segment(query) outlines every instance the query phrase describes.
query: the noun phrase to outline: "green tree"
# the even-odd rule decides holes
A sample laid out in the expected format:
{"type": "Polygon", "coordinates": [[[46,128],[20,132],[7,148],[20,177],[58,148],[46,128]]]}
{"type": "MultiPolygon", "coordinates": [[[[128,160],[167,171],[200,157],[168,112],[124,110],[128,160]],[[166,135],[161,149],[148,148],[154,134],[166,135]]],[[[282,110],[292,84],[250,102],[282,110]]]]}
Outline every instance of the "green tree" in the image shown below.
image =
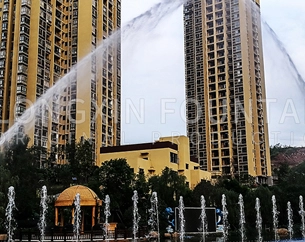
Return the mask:
{"type": "Polygon", "coordinates": [[[247,185],[244,185],[240,183],[240,182],[235,179],[219,179],[218,183],[218,187],[222,187],[229,191],[233,191],[237,193],[238,194],[242,194],[243,196],[247,194],[248,190],[249,189],[247,185]]]}
{"type": "Polygon", "coordinates": [[[66,149],[67,159],[68,159],[72,174],[73,177],[77,178],[77,183],[82,184],[88,184],[90,176],[94,173],[95,167],[94,169],[95,160],[93,156],[94,152],[92,143],[88,138],[87,140],[81,139],[79,142],[75,143],[67,144],[66,149]]]}
{"type": "Polygon", "coordinates": [[[162,172],[161,175],[157,176],[152,176],[149,180],[148,182],[150,187],[150,190],[153,191],[157,192],[159,200],[162,200],[166,206],[170,207],[174,207],[178,206],[179,198],[181,196],[183,196],[186,204],[188,203],[190,196],[190,190],[186,182],[186,177],[178,174],[179,173],[167,167],[165,167],[162,172]]]}
{"type": "Polygon", "coordinates": [[[42,179],[42,175],[34,155],[33,155],[28,147],[29,137],[19,132],[10,142],[6,143],[6,147],[3,155],[3,159],[1,163],[4,164],[5,168],[10,171],[11,176],[15,182],[12,182],[14,186],[16,195],[15,201],[17,209],[16,215],[16,219],[19,220],[19,226],[28,226],[32,223],[36,223],[38,218],[39,212],[39,201],[37,195],[37,191],[40,187],[39,181],[42,179]]]}
{"type": "Polygon", "coordinates": [[[119,215],[123,215],[121,211],[125,211],[132,205],[132,201],[134,178],[134,173],[132,168],[128,164],[125,159],[116,159],[103,162],[99,170],[99,180],[101,185],[102,191],[102,196],[104,197],[109,194],[111,201],[111,210],[112,210],[119,215]]]}
{"type": "Polygon", "coordinates": [[[278,167],[273,170],[275,176],[276,175],[278,178],[278,184],[285,185],[285,184],[290,181],[288,181],[290,173],[290,168],[288,164],[289,163],[283,162],[285,163],[281,163],[278,167]]]}
{"type": "Polygon", "coordinates": [[[211,206],[211,207],[215,206],[216,202],[216,187],[209,182],[211,181],[207,181],[203,180],[201,182],[197,184],[193,191],[193,200],[195,204],[193,205],[199,207],[200,205],[200,199],[201,195],[203,195],[205,199],[206,203],[206,206],[211,206]]]}

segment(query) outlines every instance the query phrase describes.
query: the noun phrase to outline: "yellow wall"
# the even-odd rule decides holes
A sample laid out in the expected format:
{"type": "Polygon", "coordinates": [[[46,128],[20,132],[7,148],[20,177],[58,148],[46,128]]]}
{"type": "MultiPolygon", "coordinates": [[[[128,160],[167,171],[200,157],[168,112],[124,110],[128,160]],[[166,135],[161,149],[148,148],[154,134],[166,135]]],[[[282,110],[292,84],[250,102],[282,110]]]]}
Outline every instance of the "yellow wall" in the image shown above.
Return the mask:
{"type": "Polygon", "coordinates": [[[184,175],[186,179],[189,184],[190,188],[194,188],[202,179],[207,180],[211,180],[211,175],[209,172],[197,169],[198,167],[198,163],[190,161],[189,143],[189,139],[183,135],[179,137],[166,137],[160,138],[159,142],[170,141],[178,145],[178,151],[171,148],[164,148],[141,150],[126,151],[122,152],[104,153],[100,154],[100,165],[105,161],[113,159],[117,159],[122,158],[126,159],[131,168],[133,168],[135,173],[139,172],[139,168],[144,170],[144,174],[149,176],[153,175],[157,175],[161,174],[162,170],[166,167],[178,172],[180,175],[184,175]],[[178,164],[170,162],[170,152],[177,154],[178,158],[178,164]],[[188,164],[188,169],[185,168],[188,164]]]}

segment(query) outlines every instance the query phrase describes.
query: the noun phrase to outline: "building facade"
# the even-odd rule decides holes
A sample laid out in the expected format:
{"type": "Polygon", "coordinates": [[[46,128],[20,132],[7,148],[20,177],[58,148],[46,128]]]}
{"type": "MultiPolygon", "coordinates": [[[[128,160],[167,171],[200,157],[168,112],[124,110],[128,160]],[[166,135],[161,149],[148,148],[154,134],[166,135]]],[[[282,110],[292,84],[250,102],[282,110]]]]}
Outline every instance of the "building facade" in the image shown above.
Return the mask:
{"type": "Polygon", "coordinates": [[[271,167],[269,149],[264,73],[260,11],[260,0],[189,0],[184,6],[185,61],[186,89],[187,130],[190,141],[191,155],[198,157],[201,169],[211,171],[215,176],[222,175],[240,176],[249,175],[255,177],[260,184],[270,182],[271,176],[271,167]]]}
{"type": "Polygon", "coordinates": [[[186,136],[177,136],[173,137],[162,137],[157,141],[153,143],[146,143],[129,145],[125,145],[113,147],[102,147],[100,150],[100,162],[99,166],[105,161],[116,159],[124,158],[135,173],[142,171],[146,176],[160,175],[165,167],[167,167],[186,177],[186,182],[189,184],[190,188],[194,188],[201,180],[211,180],[211,173],[203,170],[199,169],[198,162],[194,157],[190,157],[189,140],[186,136]]]}
{"type": "MultiPolygon", "coordinates": [[[[65,144],[80,140],[82,137],[92,141],[94,158],[98,160],[99,147],[120,144],[120,88],[121,76],[120,71],[121,61],[120,42],[119,38],[109,44],[103,53],[96,53],[101,40],[105,39],[120,26],[121,6],[120,0],[1,0],[0,5],[0,32],[1,36],[0,53],[0,117],[2,121],[0,128],[1,133],[7,131],[24,112],[41,97],[44,101],[36,107],[34,115],[34,123],[26,123],[22,126],[31,139],[31,144],[44,147],[54,153],[54,161],[61,163],[66,162],[66,157],[60,151],[65,149],[65,144]],[[46,92],[58,82],[62,82],[63,76],[68,76],[64,84],[58,83],[65,88],[50,92],[46,92]],[[74,66],[86,57],[87,61],[84,66],[79,65],[74,66]]],[[[41,157],[42,165],[46,157],[41,157]]]]}

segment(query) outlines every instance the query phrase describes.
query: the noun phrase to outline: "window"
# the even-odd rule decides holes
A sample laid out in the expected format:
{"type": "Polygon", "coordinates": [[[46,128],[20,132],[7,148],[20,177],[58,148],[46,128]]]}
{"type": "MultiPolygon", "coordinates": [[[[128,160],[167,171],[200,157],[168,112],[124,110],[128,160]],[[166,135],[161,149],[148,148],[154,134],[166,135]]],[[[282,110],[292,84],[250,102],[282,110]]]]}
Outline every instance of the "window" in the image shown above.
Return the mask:
{"type": "Polygon", "coordinates": [[[177,164],[178,164],[178,159],[177,154],[173,153],[174,152],[170,152],[170,162],[177,164]]]}
{"type": "Polygon", "coordinates": [[[2,20],[3,19],[4,20],[8,20],[8,13],[4,13],[3,16],[2,20]]]}
{"type": "Polygon", "coordinates": [[[20,29],[20,31],[25,33],[28,34],[29,34],[29,28],[25,26],[21,26],[20,29]]]}
{"type": "Polygon", "coordinates": [[[24,42],[28,43],[29,39],[27,36],[23,35],[21,35],[20,38],[20,42],[24,42]]]}
{"type": "Polygon", "coordinates": [[[27,71],[27,67],[26,66],[21,64],[22,65],[18,65],[18,71],[21,72],[26,73],[27,71]]]}
{"type": "Polygon", "coordinates": [[[28,64],[28,57],[23,55],[19,55],[18,60],[19,60],[19,64],[20,63],[28,64]]]}
{"type": "Polygon", "coordinates": [[[30,24],[30,20],[29,17],[25,16],[22,16],[21,19],[21,23],[23,23],[30,24]]]}
{"type": "Polygon", "coordinates": [[[18,85],[17,87],[17,91],[19,91],[25,93],[26,93],[26,87],[22,85],[18,85]]]}
{"type": "Polygon", "coordinates": [[[19,51],[23,52],[28,53],[28,48],[29,47],[22,45],[19,46],[19,51]]]}
{"type": "Polygon", "coordinates": [[[8,22],[7,24],[6,22],[2,24],[2,30],[7,30],[8,26],[8,22]]]}

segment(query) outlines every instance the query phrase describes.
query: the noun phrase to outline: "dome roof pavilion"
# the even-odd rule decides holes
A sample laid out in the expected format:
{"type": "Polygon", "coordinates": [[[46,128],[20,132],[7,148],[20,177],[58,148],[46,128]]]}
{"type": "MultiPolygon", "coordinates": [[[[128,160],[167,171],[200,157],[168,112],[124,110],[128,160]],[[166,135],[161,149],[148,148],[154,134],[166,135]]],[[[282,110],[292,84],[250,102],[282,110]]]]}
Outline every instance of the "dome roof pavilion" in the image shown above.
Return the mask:
{"type": "Polygon", "coordinates": [[[101,206],[102,202],[98,197],[94,191],[87,187],[82,185],[76,185],[68,188],[63,191],[57,198],[55,202],[55,207],[73,206],[76,194],[80,194],[80,206],[101,206]]]}

